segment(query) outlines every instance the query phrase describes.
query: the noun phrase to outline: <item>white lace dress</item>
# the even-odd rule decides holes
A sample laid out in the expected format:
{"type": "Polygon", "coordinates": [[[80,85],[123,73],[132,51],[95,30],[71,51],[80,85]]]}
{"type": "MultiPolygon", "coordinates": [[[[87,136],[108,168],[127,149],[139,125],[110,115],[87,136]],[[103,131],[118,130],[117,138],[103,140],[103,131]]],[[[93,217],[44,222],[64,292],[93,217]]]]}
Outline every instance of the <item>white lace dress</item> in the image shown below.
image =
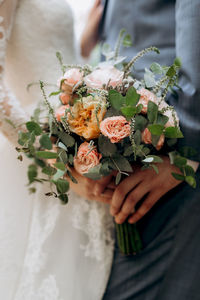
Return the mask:
{"type": "Polygon", "coordinates": [[[10,120],[16,124],[23,124],[28,118],[28,114],[42,97],[38,86],[33,86],[29,93],[25,90],[28,83],[41,80],[54,84],[61,73],[54,53],[58,50],[63,54],[66,63],[74,63],[76,58],[74,45],[72,14],[65,0],[0,0],[0,130],[4,135],[0,135],[0,293],[0,299],[13,300],[100,300],[103,295],[109,275],[112,262],[113,249],[112,228],[112,220],[109,216],[106,206],[95,202],[90,202],[80,198],[71,193],[69,206],[64,207],[56,200],[44,197],[45,187],[39,188],[36,195],[30,196],[27,191],[26,182],[26,170],[28,162],[23,162],[23,166],[16,158],[17,154],[14,149],[17,139],[17,132],[6,120],[10,120]]]}

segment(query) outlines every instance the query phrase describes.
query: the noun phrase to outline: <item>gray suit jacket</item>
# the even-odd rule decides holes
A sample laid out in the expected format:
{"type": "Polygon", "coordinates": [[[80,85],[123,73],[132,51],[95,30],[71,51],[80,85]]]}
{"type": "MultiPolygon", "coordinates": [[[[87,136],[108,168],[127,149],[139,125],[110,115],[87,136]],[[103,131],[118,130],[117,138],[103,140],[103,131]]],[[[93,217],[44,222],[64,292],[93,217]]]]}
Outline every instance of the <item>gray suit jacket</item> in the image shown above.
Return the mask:
{"type": "Polygon", "coordinates": [[[146,56],[137,62],[135,66],[135,75],[141,77],[145,66],[149,66],[154,60],[163,65],[171,65],[175,57],[180,57],[182,61],[182,66],[179,83],[182,89],[178,91],[178,97],[170,96],[168,100],[171,105],[174,105],[178,113],[182,130],[184,135],[184,139],[180,141],[180,145],[190,146],[196,149],[197,153],[192,159],[200,161],[200,0],[108,0],[101,26],[101,36],[103,41],[108,43],[113,46],[118,36],[120,29],[124,28],[131,34],[134,46],[130,48],[122,49],[122,54],[130,58],[144,48],[152,45],[157,47],[161,50],[161,54],[159,55],[153,53],[146,56]]]}

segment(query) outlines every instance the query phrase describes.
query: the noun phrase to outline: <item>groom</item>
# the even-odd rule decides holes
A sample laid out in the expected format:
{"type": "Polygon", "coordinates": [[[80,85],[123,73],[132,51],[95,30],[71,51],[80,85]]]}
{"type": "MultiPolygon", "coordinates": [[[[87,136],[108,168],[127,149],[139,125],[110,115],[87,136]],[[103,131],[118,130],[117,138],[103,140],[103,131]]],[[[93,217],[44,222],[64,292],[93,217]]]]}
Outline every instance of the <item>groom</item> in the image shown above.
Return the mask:
{"type": "MultiPolygon", "coordinates": [[[[200,300],[199,274],[200,266],[200,235],[198,231],[200,227],[200,173],[197,162],[200,161],[200,119],[199,115],[200,105],[200,45],[199,17],[200,5],[199,0],[114,0],[107,0],[104,4],[104,9],[98,33],[94,28],[93,34],[83,36],[83,54],[87,55],[99,37],[100,39],[113,47],[120,31],[123,27],[131,34],[134,47],[122,49],[122,54],[130,59],[139,51],[152,45],[158,47],[162,53],[158,56],[154,54],[143,57],[135,66],[134,74],[140,79],[145,66],[149,66],[153,60],[163,65],[171,65],[175,57],[180,57],[182,61],[182,67],[179,84],[181,88],[177,96],[171,95],[167,101],[175,107],[180,119],[181,129],[184,135],[183,144],[194,148],[198,154],[193,155],[191,164],[196,171],[198,187],[194,189],[183,183],[178,182],[170,175],[172,168],[167,157],[164,158],[164,163],[160,169],[159,177],[151,171],[142,172],[138,170],[122,182],[115,191],[111,204],[111,213],[115,218],[116,222],[121,223],[128,218],[133,224],[137,221],[143,239],[144,249],[140,254],[133,257],[123,257],[116,246],[111,276],[103,300],[200,300]],[[131,211],[140,200],[144,200],[138,210],[130,216],[131,211]],[[146,191],[146,197],[142,196],[146,191]]],[[[96,1],[99,18],[101,8],[100,1],[96,1]]],[[[93,26],[95,22],[95,14],[93,14],[93,26]]]]}

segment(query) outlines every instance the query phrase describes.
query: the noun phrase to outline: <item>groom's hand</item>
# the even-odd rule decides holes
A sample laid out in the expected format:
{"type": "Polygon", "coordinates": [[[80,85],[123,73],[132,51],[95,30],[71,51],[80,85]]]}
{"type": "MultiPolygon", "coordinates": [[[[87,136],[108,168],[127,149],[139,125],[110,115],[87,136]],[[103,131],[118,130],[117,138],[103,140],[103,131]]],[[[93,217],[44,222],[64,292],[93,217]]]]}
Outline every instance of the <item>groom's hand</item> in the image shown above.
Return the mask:
{"type": "Polygon", "coordinates": [[[181,183],[181,181],[177,181],[171,174],[171,172],[180,173],[179,169],[173,165],[171,165],[168,157],[163,157],[163,163],[156,164],[159,170],[159,174],[157,175],[153,169],[141,170],[139,166],[134,167],[134,172],[128,177],[121,182],[116,189],[113,195],[111,203],[110,212],[115,218],[115,220],[118,224],[122,224],[127,218],[130,223],[134,223],[141,219],[156,203],[162,196],[175,187],[181,183]],[[135,206],[140,200],[144,200],[136,211],[135,210],[135,206]]]}

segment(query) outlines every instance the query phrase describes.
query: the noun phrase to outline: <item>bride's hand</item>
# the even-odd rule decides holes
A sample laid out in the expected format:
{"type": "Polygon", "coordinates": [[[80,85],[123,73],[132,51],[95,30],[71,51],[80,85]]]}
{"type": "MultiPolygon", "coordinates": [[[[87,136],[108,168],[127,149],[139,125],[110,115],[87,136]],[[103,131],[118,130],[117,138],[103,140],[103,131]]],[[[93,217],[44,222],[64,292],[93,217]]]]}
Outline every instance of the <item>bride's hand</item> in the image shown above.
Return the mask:
{"type": "Polygon", "coordinates": [[[90,11],[87,22],[82,35],[81,40],[81,54],[82,56],[87,58],[90,54],[93,48],[94,48],[98,41],[99,36],[98,35],[98,31],[101,18],[102,17],[103,7],[101,3],[101,0],[96,0],[91,10],[90,11]]]}
{"type": "Polygon", "coordinates": [[[113,197],[111,202],[110,213],[115,217],[115,221],[120,224],[124,222],[127,218],[130,223],[134,223],[141,219],[157,202],[161,197],[169,191],[174,188],[182,182],[177,180],[171,175],[171,172],[181,173],[178,168],[171,164],[168,157],[162,157],[163,163],[156,164],[159,170],[159,174],[156,174],[154,170],[150,169],[145,170],[141,170],[140,166],[136,167],[133,173],[119,184],[114,192],[113,197]],[[134,212],[135,207],[137,203],[142,200],[143,201],[140,207],[134,212]]]}
{"type": "Polygon", "coordinates": [[[74,192],[80,196],[89,200],[93,200],[105,203],[110,203],[113,195],[114,190],[109,188],[106,188],[107,186],[110,182],[112,178],[112,174],[103,178],[99,180],[93,180],[85,177],[76,172],[74,169],[70,169],[73,176],[78,182],[78,184],[74,183],[70,180],[70,187],[74,192]]]}

